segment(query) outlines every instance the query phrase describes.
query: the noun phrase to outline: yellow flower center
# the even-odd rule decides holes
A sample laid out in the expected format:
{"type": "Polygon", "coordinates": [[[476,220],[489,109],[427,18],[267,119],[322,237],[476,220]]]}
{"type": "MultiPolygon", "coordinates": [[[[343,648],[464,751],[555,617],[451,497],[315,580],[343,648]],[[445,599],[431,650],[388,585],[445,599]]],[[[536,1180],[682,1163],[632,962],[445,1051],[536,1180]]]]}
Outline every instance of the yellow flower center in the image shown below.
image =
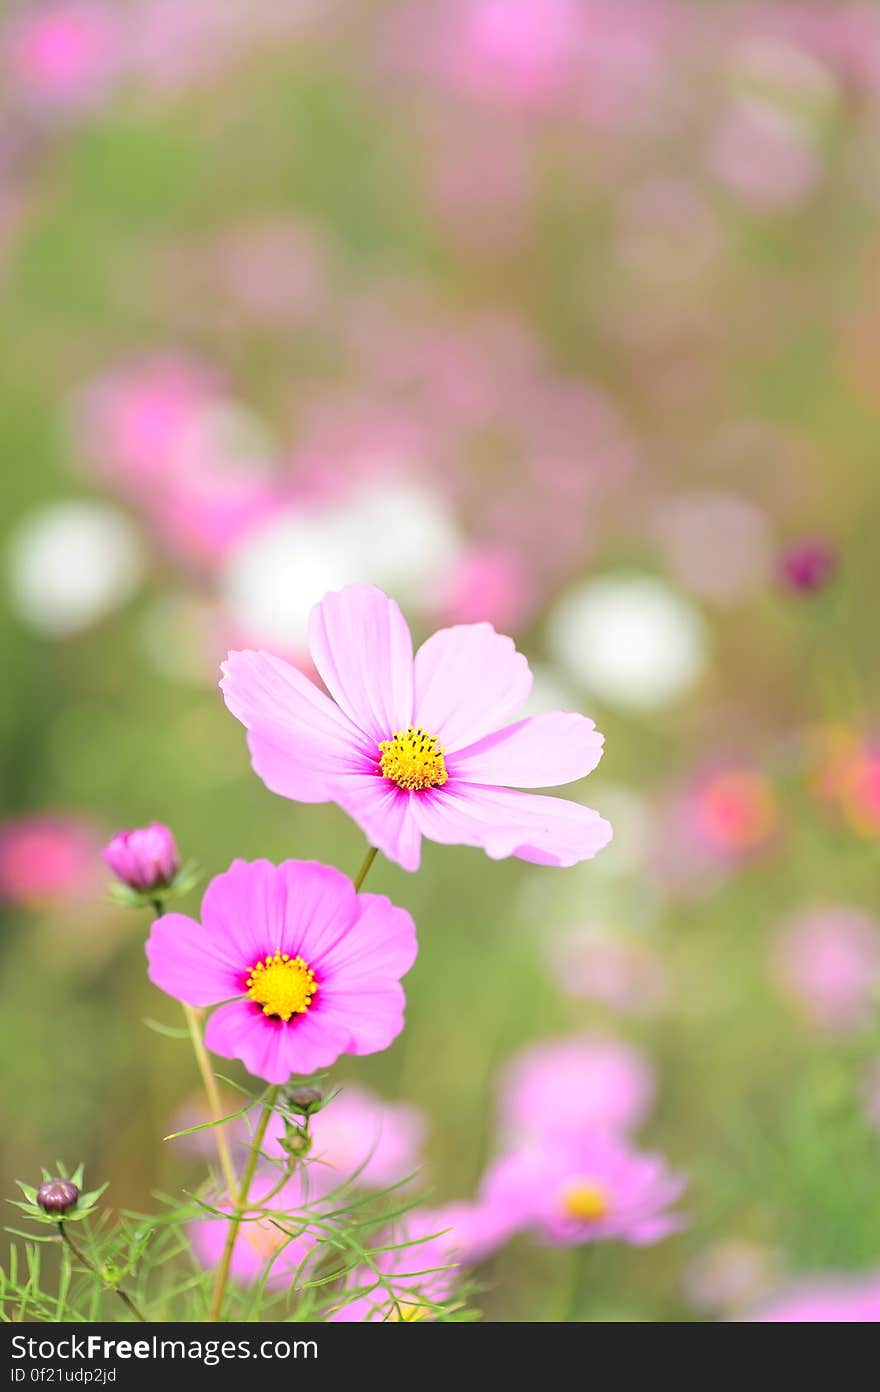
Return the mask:
{"type": "Polygon", "coordinates": [[[410,727],[406,730],[396,732],[392,738],[379,743],[381,774],[401,788],[408,791],[418,791],[442,786],[448,779],[443,753],[436,737],[419,728],[410,727]]]}
{"type": "Polygon", "coordinates": [[[318,988],[313,972],[302,958],[278,952],[255,964],[246,981],[248,997],[261,1006],[266,1016],[275,1016],[286,1022],[295,1014],[306,1013],[318,988]]]}
{"type": "Polygon", "coordinates": [[[599,1220],[606,1216],[610,1207],[608,1195],[600,1186],[588,1181],[578,1181],[567,1186],[562,1195],[562,1207],[566,1216],[576,1221],[588,1223],[599,1220]]]}
{"type": "Polygon", "coordinates": [[[411,1322],[427,1318],[429,1312],[425,1306],[408,1302],[398,1301],[393,1307],[388,1317],[388,1322],[411,1322]]]}

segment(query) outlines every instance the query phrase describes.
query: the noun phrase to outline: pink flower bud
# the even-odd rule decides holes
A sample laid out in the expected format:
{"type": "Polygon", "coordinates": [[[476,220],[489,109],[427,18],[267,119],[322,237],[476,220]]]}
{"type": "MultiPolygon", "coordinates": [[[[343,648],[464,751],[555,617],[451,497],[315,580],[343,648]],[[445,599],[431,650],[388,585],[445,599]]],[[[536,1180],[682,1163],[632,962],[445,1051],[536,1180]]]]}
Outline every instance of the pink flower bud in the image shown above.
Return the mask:
{"type": "Polygon", "coordinates": [[[837,557],[829,544],[820,539],[805,539],[792,544],[783,554],[780,561],[780,573],[783,584],[791,590],[803,593],[812,593],[824,588],[832,578],[837,567],[837,557]]]}
{"type": "Polygon", "coordinates": [[[102,851],[105,862],[121,882],[133,890],[144,893],[151,893],[167,888],[180,868],[179,854],[172,832],[164,824],[152,823],[148,827],[119,831],[102,851]]]}

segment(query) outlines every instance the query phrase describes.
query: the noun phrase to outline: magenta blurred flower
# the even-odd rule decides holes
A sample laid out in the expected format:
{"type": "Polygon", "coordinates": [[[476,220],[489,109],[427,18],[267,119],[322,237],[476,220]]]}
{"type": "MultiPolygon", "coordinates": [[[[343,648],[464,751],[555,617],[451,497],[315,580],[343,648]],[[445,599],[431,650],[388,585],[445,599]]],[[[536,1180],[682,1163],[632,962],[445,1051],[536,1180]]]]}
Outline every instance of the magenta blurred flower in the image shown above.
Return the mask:
{"type": "Polygon", "coordinates": [[[561,990],[573,997],[596,1001],[615,1011],[648,1015],[662,1005],[667,998],[669,985],[666,969],[660,956],[652,947],[632,936],[586,929],[568,933],[551,947],[551,958],[554,975],[561,990]]]}
{"type": "Polygon", "coordinates": [[[684,1178],[670,1172],[662,1156],[637,1152],[619,1137],[598,1133],[584,1135],[575,1141],[548,1138],[546,1144],[536,1144],[503,1156],[488,1171],[480,1192],[485,1203],[518,1227],[537,1230],[552,1245],[577,1245],[594,1241],[617,1240],[633,1245],[650,1245],[683,1227],[683,1217],[667,1211],[686,1187],[684,1178]]]}
{"type": "Polygon", "coordinates": [[[880,1273],[869,1273],[861,1276],[830,1275],[818,1277],[795,1284],[749,1318],[746,1322],[871,1322],[880,1323],[880,1273]]]}
{"type": "Polygon", "coordinates": [[[561,1137],[579,1138],[600,1129],[614,1132],[634,1130],[645,1118],[654,1100],[655,1081],[652,1067],[646,1057],[633,1046],[620,1040],[586,1035],[528,1046],[513,1058],[504,1070],[499,1087],[499,1116],[501,1131],[508,1144],[518,1145],[528,1138],[561,1137]]]}
{"type": "Polygon", "coordinates": [[[166,825],[155,822],[143,828],[118,831],[103,849],[102,858],[120,882],[132,890],[142,893],[157,892],[168,888],[180,869],[180,858],[173,834],[166,825]]]}
{"type": "MultiPolygon", "coordinates": [[[[425,1115],[412,1104],[388,1102],[366,1089],[345,1082],[337,1095],[310,1119],[310,1128],[313,1144],[309,1155],[310,1177],[323,1191],[356,1177],[355,1182],[364,1188],[381,1189],[397,1184],[413,1174],[422,1164],[422,1148],[427,1128],[425,1115]]],[[[274,1113],[267,1130],[265,1149],[269,1154],[284,1134],[283,1121],[274,1113]]]]}
{"type": "Polygon", "coordinates": [[[0,902],[33,908],[47,906],[86,897],[96,890],[98,882],[98,857],[101,842],[97,829],[83,819],[61,815],[27,815],[0,823],[0,902]]]}
{"type": "Polygon", "coordinates": [[[350,1292],[360,1291],[329,1317],[334,1322],[409,1321],[432,1318],[433,1307],[442,1304],[452,1293],[459,1273],[460,1257],[454,1228],[450,1228],[450,1217],[444,1209],[420,1210],[407,1214],[404,1221],[386,1235],[389,1244],[410,1243],[414,1245],[379,1253],[375,1258],[375,1268],[365,1266],[352,1272],[346,1284],[350,1292]]]}
{"type": "Polygon", "coordinates": [[[30,101],[61,109],[87,105],[102,94],[120,67],[123,54],[118,15],[112,6],[97,0],[61,0],[35,9],[15,20],[3,38],[4,65],[12,83],[30,101]]]}
{"type": "Polygon", "coordinates": [[[869,1024],[875,1014],[880,991],[880,922],[858,909],[844,905],[817,909],[799,916],[784,927],[775,942],[773,960],[775,975],[782,989],[794,999],[815,1026],[833,1032],[846,1032],[869,1024]]]}
{"type": "Polygon", "coordinates": [[[780,580],[787,589],[801,593],[813,593],[825,588],[836,572],[837,566],[837,554],[827,541],[816,538],[806,538],[793,543],[783,551],[779,561],[780,580]]]}
{"type": "Polygon", "coordinates": [[[529,620],[535,609],[534,585],[517,555],[501,546],[484,545],[474,547],[464,553],[450,572],[439,606],[441,619],[448,624],[467,624],[485,620],[500,628],[517,628],[529,620]]]}
{"type": "Polygon", "coordinates": [[[311,655],[333,701],[293,667],[267,652],[230,652],[221,687],[229,710],[248,728],[253,768],[273,792],[304,802],[336,801],[356,820],[372,845],[408,870],[418,869],[422,836],[440,843],[481,846],[493,860],[513,855],[541,864],[567,866],[592,857],[611,839],[611,828],[594,810],[566,800],[523,794],[512,787],[547,787],[585,777],[600,760],[603,742],[591,719],[560,711],[504,725],[523,706],[532,682],[527,660],[487,623],[438,630],[413,656],[411,635],[397,604],[373,586],[351,586],[328,594],[313,610],[309,626],[311,655]]]}
{"type": "MultiPolygon", "coordinates": [[[[240,1226],[231,1266],[231,1276],[243,1285],[258,1280],[272,1261],[267,1283],[270,1290],[288,1286],[315,1248],[316,1236],[307,1230],[309,1196],[298,1171],[271,1200],[270,1208],[276,1222],[249,1212],[240,1226]],[[303,1230],[291,1239],[279,1226],[278,1213],[302,1210],[303,1230]]],[[[189,1234],[196,1259],[206,1268],[214,1268],[221,1260],[229,1229],[226,1217],[211,1217],[190,1223],[189,1234]]],[[[276,1186],[279,1178],[273,1169],[257,1174],[251,1187],[249,1204],[255,1209],[276,1186]]],[[[232,1206],[228,1199],[220,1199],[214,1205],[224,1213],[231,1213],[232,1206]]],[[[280,1219],[284,1228],[295,1231],[296,1219],[280,1219]]]]}
{"type": "Polygon", "coordinates": [[[224,1058],[239,1058],[254,1075],[280,1085],[295,1073],[306,1075],[331,1064],[343,1053],[368,1054],[387,1048],[403,1027],[404,994],[399,980],[413,964],[417,949],[413,919],[383,896],[356,893],[350,880],[333,868],[313,862],[287,861],[277,867],[264,860],[251,863],[235,860],[228,871],[212,879],[203,898],[201,923],[175,912],[156,919],[146,946],[150,979],[170,995],[193,1006],[218,1006],[207,1023],[205,1045],[224,1058]]]}

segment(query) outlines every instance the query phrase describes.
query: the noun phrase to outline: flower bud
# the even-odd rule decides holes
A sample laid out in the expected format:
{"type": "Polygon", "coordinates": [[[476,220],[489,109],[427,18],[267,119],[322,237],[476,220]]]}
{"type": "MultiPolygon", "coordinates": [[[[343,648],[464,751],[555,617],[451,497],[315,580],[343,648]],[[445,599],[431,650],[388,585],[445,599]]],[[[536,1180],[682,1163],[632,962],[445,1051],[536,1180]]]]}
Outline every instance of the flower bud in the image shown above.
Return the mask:
{"type": "Polygon", "coordinates": [[[789,546],[782,556],[780,562],[780,576],[784,585],[790,590],[802,593],[814,593],[824,588],[832,578],[837,566],[837,558],[832,546],[820,539],[803,539],[789,546]]]}
{"type": "Polygon", "coordinates": [[[45,1212],[53,1215],[62,1216],[75,1206],[80,1196],[80,1191],[77,1185],[68,1179],[60,1178],[55,1178],[43,1183],[38,1189],[36,1195],[37,1203],[45,1212]]]}
{"type": "Polygon", "coordinates": [[[289,1125],[279,1143],[282,1149],[291,1157],[297,1159],[304,1158],[312,1148],[312,1139],[305,1128],[289,1125]]]}
{"type": "Polygon", "coordinates": [[[119,831],[102,851],[105,862],[121,882],[129,888],[140,893],[152,893],[166,889],[180,870],[180,859],[173,835],[169,828],[159,823],[152,823],[149,827],[119,831]]]}
{"type": "Polygon", "coordinates": [[[312,1087],[300,1087],[290,1089],[286,1096],[287,1104],[294,1113],[306,1117],[310,1116],[314,1111],[318,1110],[323,1100],[323,1096],[320,1090],[312,1087]]]}

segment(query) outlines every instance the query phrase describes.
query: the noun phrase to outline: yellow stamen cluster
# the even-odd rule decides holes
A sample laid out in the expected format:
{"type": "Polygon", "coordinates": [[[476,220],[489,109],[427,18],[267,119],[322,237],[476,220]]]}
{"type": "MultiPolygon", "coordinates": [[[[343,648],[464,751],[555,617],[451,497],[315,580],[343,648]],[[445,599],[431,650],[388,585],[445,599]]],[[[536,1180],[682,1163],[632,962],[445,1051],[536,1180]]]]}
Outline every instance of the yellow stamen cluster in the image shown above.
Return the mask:
{"type": "Polygon", "coordinates": [[[588,1181],[578,1181],[566,1187],[562,1195],[562,1207],[566,1216],[576,1221],[587,1223],[600,1220],[608,1214],[610,1206],[608,1195],[600,1186],[588,1181]]]}
{"type": "Polygon", "coordinates": [[[410,1302],[398,1301],[392,1308],[391,1312],[388,1316],[388,1322],[412,1322],[427,1318],[429,1310],[423,1305],[410,1302]]]}
{"type": "Polygon", "coordinates": [[[313,972],[300,956],[291,958],[289,954],[278,952],[256,963],[246,981],[248,998],[262,1006],[264,1015],[277,1017],[286,1022],[295,1014],[306,1013],[318,988],[313,972]]]}
{"type": "Polygon", "coordinates": [[[379,743],[381,774],[401,788],[408,791],[418,791],[441,786],[447,782],[448,777],[443,752],[435,736],[418,727],[410,727],[406,730],[395,732],[392,738],[379,743]]]}

